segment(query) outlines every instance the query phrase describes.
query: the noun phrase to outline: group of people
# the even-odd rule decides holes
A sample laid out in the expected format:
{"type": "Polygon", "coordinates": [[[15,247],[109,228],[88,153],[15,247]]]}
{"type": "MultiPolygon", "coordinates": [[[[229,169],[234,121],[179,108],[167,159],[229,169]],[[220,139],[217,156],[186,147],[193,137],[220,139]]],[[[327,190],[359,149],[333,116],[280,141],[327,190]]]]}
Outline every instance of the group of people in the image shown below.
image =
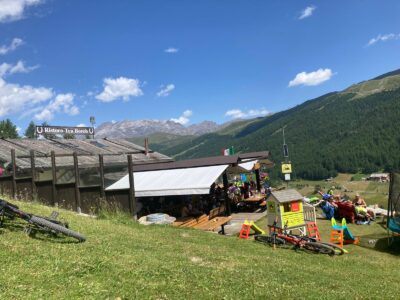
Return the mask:
{"type": "MultiPolygon", "coordinates": [[[[213,183],[210,189],[209,195],[203,195],[199,197],[195,200],[191,199],[186,199],[183,204],[181,210],[180,217],[194,216],[198,216],[204,213],[208,214],[210,210],[225,204],[224,189],[222,185],[215,183],[213,183]]],[[[238,181],[229,184],[227,190],[230,201],[231,211],[235,211],[239,209],[239,207],[243,200],[247,199],[254,195],[257,191],[256,184],[254,181],[248,181],[244,182],[238,181]]],[[[264,189],[267,191],[267,188],[264,189]]]]}
{"type": "Polygon", "coordinates": [[[180,217],[186,217],[190,216],[197,217],[203,214],[208,214],[211,210],[224,204],[225,200],[223,186],[222,186],[214,182],[211,186],[210,191],[208,195],[195,196],[191,197],[186,197],[183,202],[180,213],[180,217]]]}
{"type": "Polygon", "coordinates": [[[326,194],[319,192],[323,199],[316,204],[319,205],[326,216],[327,219],[331,219],[333,217],[339,217],[339,209],[340,203],[351,201],[355,211],[356,217],[359,221],[363,221],[368,222],[375,219],[375,214],[373,210],[367,207],[365,200],[361,197],[358,192],[352,200],[342,199],[340,195],[333,195],[333,189],[330,189],[326,194]]]}

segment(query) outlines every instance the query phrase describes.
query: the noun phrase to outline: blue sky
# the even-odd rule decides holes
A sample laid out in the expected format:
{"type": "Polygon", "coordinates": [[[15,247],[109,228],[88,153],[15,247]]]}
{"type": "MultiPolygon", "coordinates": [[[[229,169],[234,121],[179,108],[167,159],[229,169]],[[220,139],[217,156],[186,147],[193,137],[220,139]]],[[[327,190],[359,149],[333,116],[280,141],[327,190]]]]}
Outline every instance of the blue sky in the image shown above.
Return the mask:
{"type": "Polygon", "coordinates": [[[107,121],[130,119],[173,119],[187,125],[209,119],[221,124],[234,118],[254,116],[284,110],[328,92],[341,90],[354,83],[400,68],[400,1],[327,1],[203,0],[199,1],[167,0],[101,0],[0,0],[0,118],[9,118],[24,130],[31,119],[38,123],[46,121],[54,125],[68,125],[87,124],[91,115],[96,116],[97,124],[107,121]]]}

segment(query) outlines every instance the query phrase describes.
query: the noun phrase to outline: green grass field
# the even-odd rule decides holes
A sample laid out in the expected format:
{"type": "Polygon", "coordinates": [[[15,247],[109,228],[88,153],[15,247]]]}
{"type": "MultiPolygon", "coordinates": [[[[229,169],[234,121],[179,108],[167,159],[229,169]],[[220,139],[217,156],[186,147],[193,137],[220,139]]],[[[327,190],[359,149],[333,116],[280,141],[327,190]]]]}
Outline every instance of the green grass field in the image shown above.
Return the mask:
{"type": "MultiPolygon", "coordinates": [[[[144,226],[136,224],[123,216],[107,219],[96,219],[77,215],[60,209],[60,216],[70,221],[71,228],[87,236],[87,242],[80,244],[69,239],[40,236],[31,239],[22,232],[23,223],[15,221],[8,222],[0,230],[0,299],[196,299],[265,299],[269,298],[288,299],[345,299],[398,298],[400,274],[399,256],[354,245],[346,246],[350,253],[339,257],[331,257],[298,252],[288,249],[276,249],[251,241],[189,229],[181,229],[164,226],[144,226]]],[[[355,234],[386,233],[378,223],[370,226],[350,226],[355,234]]],[[[53,209],[36,204],[15,202],[25,210],[48,216],[53,209]]],[[[318,221],[324,238],[329,234],[329,221],[318,221]]]]}

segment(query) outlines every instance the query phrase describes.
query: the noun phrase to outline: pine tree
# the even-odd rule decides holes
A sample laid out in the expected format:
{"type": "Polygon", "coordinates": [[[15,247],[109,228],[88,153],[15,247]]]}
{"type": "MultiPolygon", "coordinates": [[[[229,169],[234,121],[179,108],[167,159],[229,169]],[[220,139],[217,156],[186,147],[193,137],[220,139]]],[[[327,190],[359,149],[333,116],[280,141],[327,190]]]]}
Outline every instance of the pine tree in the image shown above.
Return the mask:
{"type": "Polygon", "coordinates": [[[30,138],[35,138],[35,123],[32,121],[31,121],[25,131],[25,137],[30,138]]]}
{"type": "Polygon", "coordinates": [[[64,139],[75,139],[75,134],[71,133],[65,133],[63,136],[64,139]]]}
{"type": "Polygon", "coordinates": [[[19,138],[16,125],[13,124],[10,119],[7,119],[0,122],[0,137],[3,138],[19,138]]]}

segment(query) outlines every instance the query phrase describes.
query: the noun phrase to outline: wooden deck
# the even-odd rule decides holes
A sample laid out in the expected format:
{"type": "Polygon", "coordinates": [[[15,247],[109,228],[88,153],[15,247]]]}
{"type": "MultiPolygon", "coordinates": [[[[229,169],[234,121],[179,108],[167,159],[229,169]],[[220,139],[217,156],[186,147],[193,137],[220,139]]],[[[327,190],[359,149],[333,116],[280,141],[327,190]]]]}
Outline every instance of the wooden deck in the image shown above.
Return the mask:
{"type": "Polygon", "coordinates": [[[235,213],[231,215],[232,218],[228,225],[225,226],[225,234],[230,235],[235,235],[239,233],[242,226],[245,220],[252,221],[256,222],[257,221],[263,217],[266,216],[267,212],[265,211],[263,212],[258,212],[250,213],[252,212],[235,213]]]}

